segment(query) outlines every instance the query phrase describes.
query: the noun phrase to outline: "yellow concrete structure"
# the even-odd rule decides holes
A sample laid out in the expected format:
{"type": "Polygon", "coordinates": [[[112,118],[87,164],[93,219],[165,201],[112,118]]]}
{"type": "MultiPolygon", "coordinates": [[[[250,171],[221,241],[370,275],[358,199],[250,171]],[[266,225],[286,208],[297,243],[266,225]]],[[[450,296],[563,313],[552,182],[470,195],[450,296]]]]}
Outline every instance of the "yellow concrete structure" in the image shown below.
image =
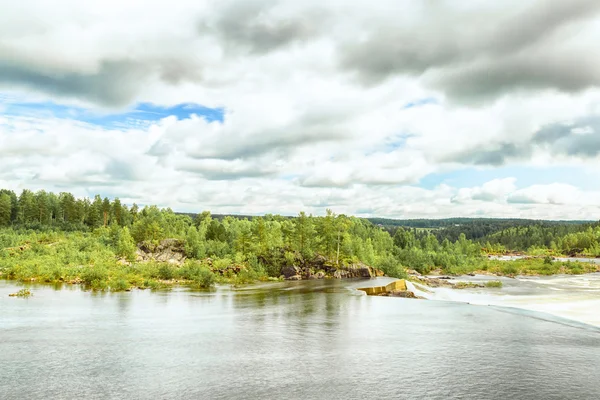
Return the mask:
{"type": "Polygon", "coordinates": [[[407,289],[406,281],[404,279],[400,279],[387,284],[389,285],[375,287],[359,288],[358,290],[364,291],[368,295],[379,295],[390,292],[395,291],[406,291],[407,289]]]}

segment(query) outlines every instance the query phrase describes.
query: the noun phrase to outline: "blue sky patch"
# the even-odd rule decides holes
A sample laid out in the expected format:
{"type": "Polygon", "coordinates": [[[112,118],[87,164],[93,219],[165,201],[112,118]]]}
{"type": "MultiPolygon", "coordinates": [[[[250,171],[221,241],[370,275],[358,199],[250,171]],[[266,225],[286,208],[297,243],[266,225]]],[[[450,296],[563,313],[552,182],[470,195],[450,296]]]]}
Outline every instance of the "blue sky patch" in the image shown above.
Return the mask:
{"type": "Polygon", "coordinates": [[[48,102],[16,102],[9,99],[0,97],[0,107],[4,115],[49,118],[57,118],[74,120],[111,129],[120,129],[143,128],[166,117],[173,116],[180,120],[189,118],[194,114],[205,119],[210,122],[216,121],[223,122],[224,118],[224,108],[211,108],[192,103],[183,103],[168,107],[156,105],[151,103],[139,103],[128,111],[120,112],[101,112],[80,107],[48,102]]]}
{"type": "Polygon", "coordinates": [[[424,99],[419,99],[408,103],[403,106],[402,109],[407,109],[424,106],[424,105],[435,104],[439,104],[438,100],[434,98],[422,98],[424,99]]]}

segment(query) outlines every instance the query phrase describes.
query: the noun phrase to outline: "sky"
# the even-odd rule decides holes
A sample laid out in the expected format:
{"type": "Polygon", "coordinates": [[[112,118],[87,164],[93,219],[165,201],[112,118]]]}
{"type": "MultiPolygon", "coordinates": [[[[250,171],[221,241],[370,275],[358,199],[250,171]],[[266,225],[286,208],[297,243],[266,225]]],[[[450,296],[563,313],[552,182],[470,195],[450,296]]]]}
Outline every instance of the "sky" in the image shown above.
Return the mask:
{"type": "Polygon", "coordinates": [[[0,14],[0,188],[73,192],[77,197],[102,195],[130,204],[155,204],[178,211],[244,214],[324,214],[326,209],[350,215],[398,218],[504,217],[600,220],[600,3],[596,0],[542,1],[382,0],[289,0],[180,0],[176,2],[145,0],[89,2],[81,0],[6,2],[0,14]]]}

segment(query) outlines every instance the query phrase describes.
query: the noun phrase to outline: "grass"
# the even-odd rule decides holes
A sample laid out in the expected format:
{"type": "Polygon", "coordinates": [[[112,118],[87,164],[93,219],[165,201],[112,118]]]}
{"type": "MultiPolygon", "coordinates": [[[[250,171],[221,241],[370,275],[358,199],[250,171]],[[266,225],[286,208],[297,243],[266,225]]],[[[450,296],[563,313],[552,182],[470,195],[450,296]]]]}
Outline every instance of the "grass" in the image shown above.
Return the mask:
{"type": "Polygon", "coordinates": [[[485,283],[485,287],[488,288],[501,288],[503,287],[503,283],[500,281],[489,281],[485,283]]]}

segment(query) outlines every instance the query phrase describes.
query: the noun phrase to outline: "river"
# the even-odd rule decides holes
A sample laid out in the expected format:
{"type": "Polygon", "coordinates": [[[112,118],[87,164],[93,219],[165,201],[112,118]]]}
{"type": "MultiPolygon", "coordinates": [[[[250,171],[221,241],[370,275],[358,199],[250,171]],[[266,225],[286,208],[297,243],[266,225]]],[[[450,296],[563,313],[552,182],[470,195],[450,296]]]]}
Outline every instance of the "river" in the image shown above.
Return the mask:
{"type": "Polygon", "coordinates": [[[222,286],[211,292],[194,292],[181,287],[168,292],[135,291],[122,293],[94,293],[67,286],[59,290],[46,286],[32,286],[34,296],[26,299],[7,296],[20,288],[12,283],[0,280],[0,396],[3,400],[22,399],[338,399],[596,399],[600,390],[598,363],[600,359],[600,329],[546,314],[501,307],[469,305],[465,303],[364,296],[354,288],[366,285],[364,281],[327,280],[253,285],[237,290],[222,286]]]}
{"type": "Polygon", "coordinates": [[[500,281],[504,284],[501,289],[479,288],[458,290],[447,288],[439,288],[431,289],[427,292],[423,292],[408,284],[417,294],[431,300],[437,300],[461,302],[477,305],[490,305],[517,308],[527,310],[547,313],[572,320],[600,327],[600,273],[580,275],[528,276],[519,276],[515,278],[488,276],[465,276],[454,278],[449,282],[470,282],[482,284],[488,281],[500,281]]]}

